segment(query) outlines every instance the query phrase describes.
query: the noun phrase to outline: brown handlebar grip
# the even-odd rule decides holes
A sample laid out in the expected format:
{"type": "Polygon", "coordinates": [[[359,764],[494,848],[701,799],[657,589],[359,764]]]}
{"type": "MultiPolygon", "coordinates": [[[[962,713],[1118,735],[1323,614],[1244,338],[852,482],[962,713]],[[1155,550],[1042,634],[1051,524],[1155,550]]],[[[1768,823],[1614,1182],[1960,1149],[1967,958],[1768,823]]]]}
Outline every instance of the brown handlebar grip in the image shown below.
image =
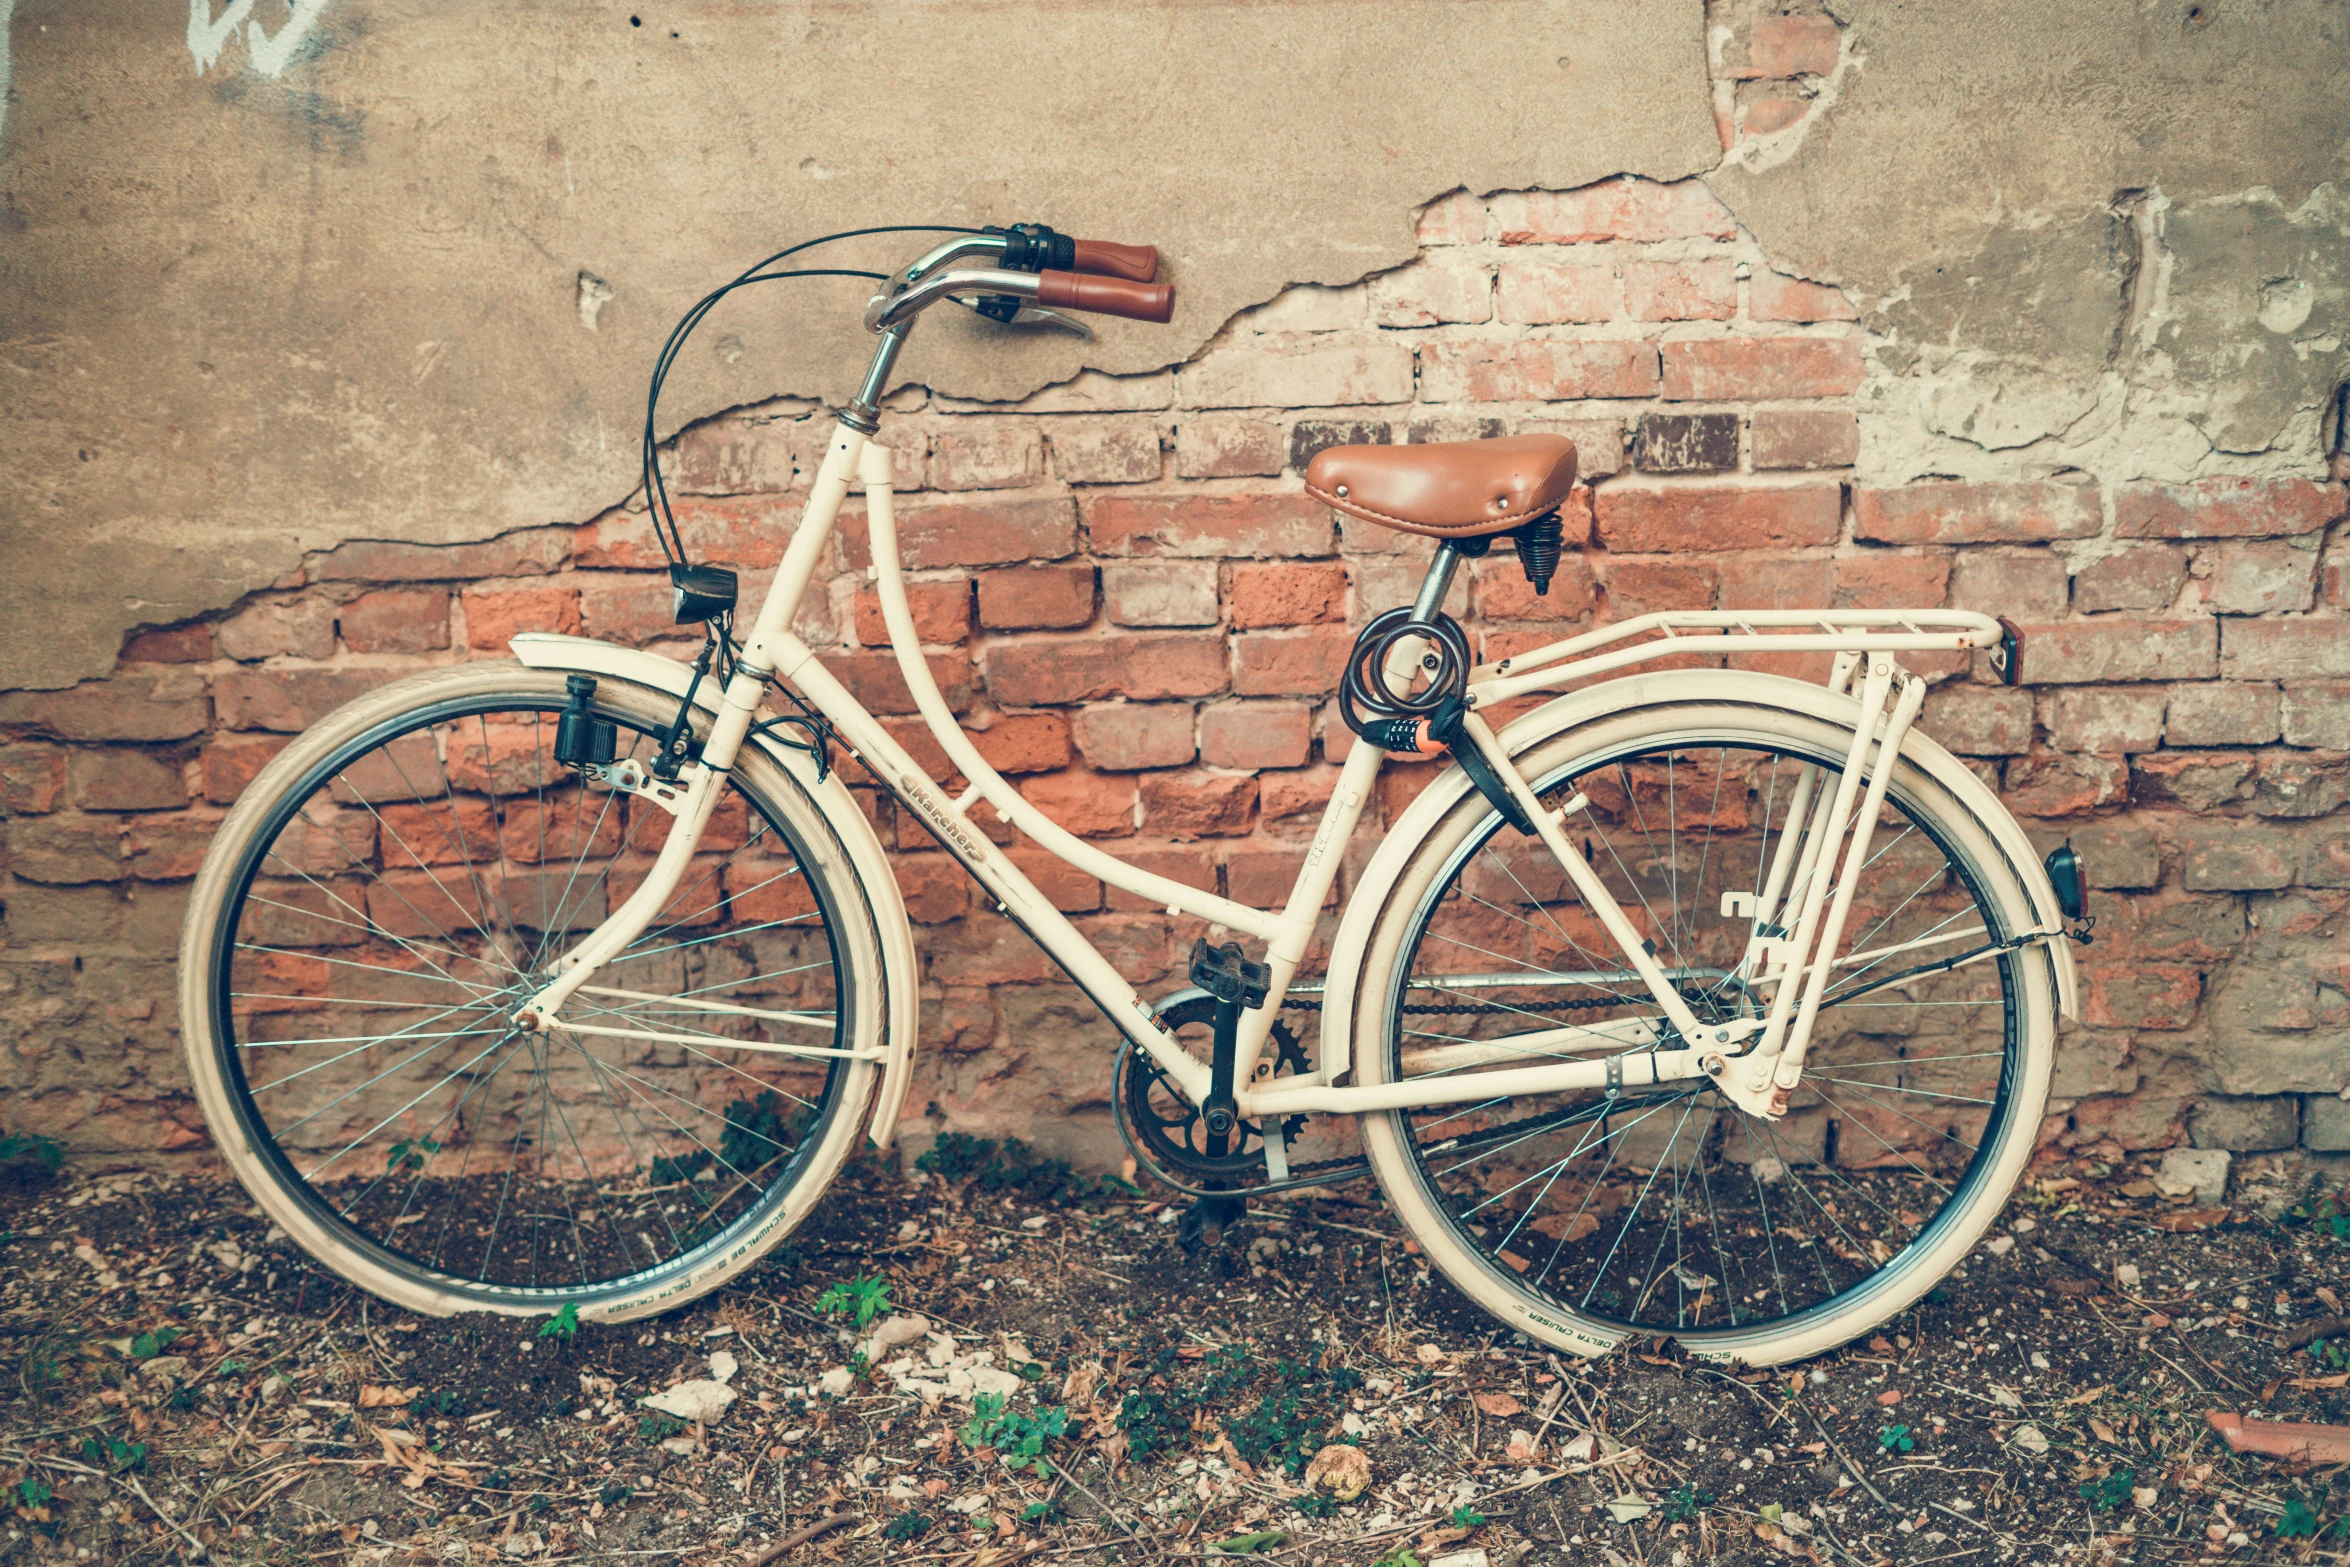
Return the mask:
{"type": "Polygon", "coordinates": [[[1126,245],[1107,242],[1074,239],[1072,270],[1081,273],[1116,277],[1146,283],[1155,280],[1159,258],[1155,247],[1126,245]]]}
{"type": "Polygon", "coordinates": [[[1167,322],[1171,317],[1174,299],[1173,285],[1047,270],[1040,272],[1037,302],[1044,306],[1106,314],[1159,323],[1167,322]]]}

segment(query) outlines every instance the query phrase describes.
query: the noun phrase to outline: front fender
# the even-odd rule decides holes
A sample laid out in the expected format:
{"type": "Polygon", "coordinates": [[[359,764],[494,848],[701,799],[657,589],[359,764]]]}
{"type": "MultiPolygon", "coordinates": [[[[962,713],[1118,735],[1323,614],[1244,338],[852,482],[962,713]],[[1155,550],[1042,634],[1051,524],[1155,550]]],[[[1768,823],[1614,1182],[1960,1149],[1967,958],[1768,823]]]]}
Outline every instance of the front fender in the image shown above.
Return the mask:
{"type": "MultiPolygon", "coordinates": [[[[1603,681],[1556,698],[1507,725],[1497,737],[1512,757],[1563,730],[1650,705],[1720,702],[1779,708],[1852,728],[1860,720],[1858,699],[1786,677],[1735,671],[1701,670],[1658,672],[1603,681]]],[[[1354,1013],[1373,930],[1414,847],[1473,786],[1457,765],[1447,765],[1437,780],[1421,792],[1396,822],[1360,875],[1332,945],[1333,958],[1325,989],[1319,1053],[1333,1080],[1351,1065],[1354,1013]]],[[[1997,796],[1945,748],[1913,727],[1903,741],[1902,756],[1945,788],[1979,819],[2010,862],[2044,929],[2059,930],[2066,924],[2038,853],[1997,796]]],[[[2077,976],[2068,942],[2060,938],[2042,944],[2050,957],[2061,1010],[2069,1018],[2078,1016],[2077,976]]]]}
{"type": "MultiPolygon", "coordinates": [[[[754,740],[787,773],[822,814],[849,857],[871,907],[883,961],[885,1037],[884,1068],[868,1130],[876,1147],[890,1147],[910,1083],[913,1046],[918,1036],[918,968],[909,921],[890,859],[869,821],[835,770],[820,777],[811,756],[760,734],[754,740]]],[[[694,679],[690,666],[657,654],[574,636],[533,633],[513,637],[510,648],[520,661],[532,667],[613,678],[682,698],[694,679]]],[[[695,707],[715,715],[720,693],[716,683],[705,679],[695,694],[695,707]]]]}

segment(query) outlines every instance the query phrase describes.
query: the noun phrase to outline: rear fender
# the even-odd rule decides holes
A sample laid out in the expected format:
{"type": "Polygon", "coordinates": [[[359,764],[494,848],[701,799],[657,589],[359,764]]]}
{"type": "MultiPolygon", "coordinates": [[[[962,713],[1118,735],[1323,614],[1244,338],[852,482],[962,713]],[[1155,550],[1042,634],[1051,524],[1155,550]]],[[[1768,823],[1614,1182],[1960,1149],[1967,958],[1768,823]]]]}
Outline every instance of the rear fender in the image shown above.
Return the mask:
{"type": "MultiPolygon", "coordinates": [[[[1860,720],[1858,699],[1785,677],[1733,671],[1672,671],[1610,679],[1559,697],[1506,726],[1497,737],[1513,757],[1565,730],[1644,706],[1718,702],[1777,708],[1851,727],[1860,720]]],[[[1351,1065],[1355,1015],[1366,977],[1360,969],[1372,932],[1414,847],[1473,786],[1458,765],[1448,765],[1396,821],[1359,877],[1332,945],[1318,1052],[1333,1081],[1351,1065]]],[[[1902,756],[1945,788],[1980,821],[2010,862],[2044,930],[2061,931],[2066,923],[2037,851],[1996,795],[1948,750],[1912,727],[1903,741],[1902,756]]],[[[2078,1017],[2078,984],[2069,942],[2060,936],[2040,944],[2051,964],[2061,1010],[2067,1017],[2078,1017]]]]}
{"type": "MultiPolygon", "coordinates": [[[[819,811],[843,847],[872,907],[884,972],[884,1066],[868,1131],[876,1147],[890,1147],[910,1083],[912,1053],[918,1026],[917,964],[909,921],[891,862],[875,831],[836,770],[820,776],[810,755],[760,734],[753,741],[786,772],[819,811]]],[[[616,679],[681,698],[694,681],[689,665],[652,653],[579,637],[531,633],[512,638],[511,651],[527,666],[616,679]]],[[[695,695],[696,708],[714,717],[721,695],[717,683],[704,679],[695,695]]]]}

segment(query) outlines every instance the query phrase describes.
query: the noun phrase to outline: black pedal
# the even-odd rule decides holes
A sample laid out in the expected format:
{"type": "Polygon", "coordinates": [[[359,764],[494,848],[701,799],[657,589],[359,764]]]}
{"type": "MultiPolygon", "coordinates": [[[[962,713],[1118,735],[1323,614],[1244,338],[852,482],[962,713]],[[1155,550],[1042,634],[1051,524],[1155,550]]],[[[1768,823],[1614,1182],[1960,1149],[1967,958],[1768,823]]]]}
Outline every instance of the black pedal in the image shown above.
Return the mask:
{"type": "Polygon", "coordinates": [[[1226,1230],[1244,1218],[1248,1207],[1244,1198],[1237,1196],[1200,1197],[1184,1213],[1178,1228],[1178,1239],[1186,1253],[1196,1253],[1204,1248],[1212,1250],[1222,1246],[1226,1230]]]}
{"type": "Polygon", "coordinates": [[[1211,947],[1203,937],[1196,940],[1190,958],[1189,976],[1191,983],[1221,1003],[1252,1009],[1262,1006],[1269,994],[1271,975],[1269,966],[1247,960],[1237,942],[1211,947]]]}
{"type": "Polygon", "coordinates": [[[616,724],[595,717],[589,705],[597,685],[595,679],[574,674],[566,679],[570,702],[559,718],[554,744],[554,759],[559,765],[574,768],[610,764],[616,757],[616,724]]]}

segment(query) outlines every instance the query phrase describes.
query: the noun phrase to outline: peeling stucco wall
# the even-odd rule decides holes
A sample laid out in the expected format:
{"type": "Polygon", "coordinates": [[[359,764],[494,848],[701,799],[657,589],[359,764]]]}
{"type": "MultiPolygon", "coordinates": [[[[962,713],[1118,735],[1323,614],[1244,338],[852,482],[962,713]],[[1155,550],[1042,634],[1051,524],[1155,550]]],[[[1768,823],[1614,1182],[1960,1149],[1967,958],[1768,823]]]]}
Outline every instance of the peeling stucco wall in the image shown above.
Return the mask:
{"type": "MultiPolygon", "coordinates": [[[[1157,243],[1182,289],[1171,328],[1111,323],[1089,348],[1058,332],[1001,337],[973,321],[927,323],[905,373],[960,396],[1013,397],[1091,367],[1130,372],[1181,361],[1237,310],[1298,281],[1346,281],[1412,254],[1412,210],[1444,189],[1580,184],[1620,170],[1674,179],[1715,159],[1698,0],[1072,4],[652,3],[636,8],[375,1],[26,0],[14,15],[14,99],[0,151],[0,517],[0,686],[57,686],[110,669],[125,630],[216,610],[345,538],[459,541],[594,515],[630,488],[646,373],[663,334],[702,292],[795,238],[868,224],[1042,220],[1081,234],[1157,243]],[[579,310],[583,274],[611,290],[599,313],[579,310]]],[[[672,379],[665,409],[678,422],[782,393],[844,396],[862,365],[861,284],[836,280],[747,293],[711,323],[672,379]]],[[[908,251],[903,237],[829,252],[824,264],[886,267],[908,251]]]]}
{"type": "Polygon", "coordinates": [[[1923,476],[2038,478],[2074,469],[2107,481],[2320,473],[2335,442],[2350,273],[2350,115],[2340,89],[2350,65],[2350,14],[2334,4],[2114,3],[2074,0],[2024,7],[1837,0],[1844,45],[1827,102],[1796,129],[1725,160],[1709,181],[1782,264],[1842,285],[1865,305],[1871,376],[1861,395],[1863,476],[1885,484],[1923,476]]]}

